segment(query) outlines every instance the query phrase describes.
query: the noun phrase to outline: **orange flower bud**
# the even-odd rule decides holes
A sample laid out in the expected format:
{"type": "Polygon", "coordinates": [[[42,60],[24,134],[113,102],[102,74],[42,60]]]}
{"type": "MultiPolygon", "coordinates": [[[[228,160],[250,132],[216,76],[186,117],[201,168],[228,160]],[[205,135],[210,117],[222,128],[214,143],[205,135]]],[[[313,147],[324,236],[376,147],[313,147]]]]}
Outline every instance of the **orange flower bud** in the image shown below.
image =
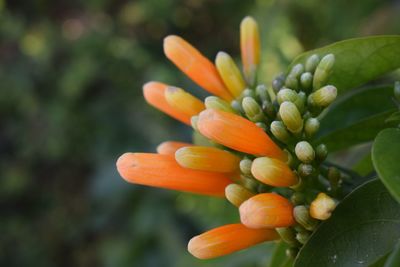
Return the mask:
{"type": "Polygon", "coordinates": [[[206,108],[205,107],[204,103],[195,97],[190,94],[179,88],[170,86],[166,89],[165,93],[165,97],[169,105],[174,108],[191,117],[196,115],[206,108]]]}
{"type": "Polygon", "coordinates": [[[202,259],[208,259],[226,255],[255,245],[267,241],[279,239],[279,236],[274,229],[250,229],[241,224],[229,224],[216,228],[194,237],[188,242],[188,251],[197,258],[202,259]]]}
{"type": "Polygon", "coordinates": [[[158,154],[169,155],[174,156],[176,151],[181,148],[183,147],[192,146],[192,144],[188,143],[171,141],[167,141],[162,143],[156,149],[158,154]]]}
{"type": "Polygon", "coordinates": [[[243,80],[242,76],[233,59],[227,53],[223,52],[219,52],[216,57],[215,64],[220,75],[226,86],[232,95],[236,97],[240,96],[242,92],[246,87],[245,81],[243,80]]]}
{"type": "Polygon", "coordinates": [[[239,158],[231,153],[214,147],[196,146],[191,146],[187,147],[183,147],[176,151],[175,156],[176,161],[182,166],[186,168],[208,171],[219,172],[227,172],[227,173],[236,171],[239,167],[240,158],[239,158]]]}
{"type": "Polygon", "coordinates": [[[242,203],[239,209],[241,221],[247,227],[256,229],[261,228],[266,228],[287,227],[296,223],[293,216],[293,207],[289,201],[285,198],[277,194],[273,193],[263,193],[255,196],[242,203]]]}
{"type": "Polygon", "coordinates": [[[234,98],[232,96],[226,88],[219,75],[214,65],[195,48],[190,44],[180,37],[171,35],[164,38],[164,52],[168,59],[169,59],[183,72],[196,83],[203,88],[213,94],[230,101],[234,98]]]}
{"type": "Polygon", "coordinates": [[[231,180],[222,174],[210,172],[193,170],[184,168],[179,165],[172,156],[147,153],[124,153],[118,160],[116,165],[119,173],[127,182],[144,185],[169,189],[207,195],[224,197],[224,191],[226,186],[232,182],[231,180]]]}
{"type": "Polygon", "coordinates": [[[255,195],[243,186],[238,184],[232,184],[228,185],[225,189],[225,196],[229,202],[238,207],[245,201],[251,197],[255,195]]]}
{"type": "Polygon", "coordinates": [[[243,71],[247,81],[250,85],[254,85],[256,77],[256,71],[260,61],[260,39],[258,27],[257,22],[253,18],[248,16],[243,19],[240,26],[240,37],[241,51],[243,67],[243,71]]]}
{"type": "Polygon", "coordinates": [[[190,126],[190,116],[187,115],[173,107],[170,106],[165,98],[165,92],[168,86],[168,85],[158,82],[147,82],[143,87],[143,92],[145,100],[151,105],[157,109],[182,122],[190,126]]]}
{"type": "Polygon", "coordinates": [[[266,157],[259,157],[254,160],[251,167],[251,172],[255,178],[265,184],[278,187],[288,187],[293,185],[297,183],[298,179],[297,177],[288,166],[287,164],[279,160],[266,157]]]}
{"type": "Polygon", "coordinates": [[[201,112],[199,118],[197,126],[201,134],[214,141],[236,150],[250,154],[267,156],[280,159],[285,161],[287,159],[287,155],[275,144],[263,130],[252,122],[238,115],[213,109],[208,109],[201,112]]]}

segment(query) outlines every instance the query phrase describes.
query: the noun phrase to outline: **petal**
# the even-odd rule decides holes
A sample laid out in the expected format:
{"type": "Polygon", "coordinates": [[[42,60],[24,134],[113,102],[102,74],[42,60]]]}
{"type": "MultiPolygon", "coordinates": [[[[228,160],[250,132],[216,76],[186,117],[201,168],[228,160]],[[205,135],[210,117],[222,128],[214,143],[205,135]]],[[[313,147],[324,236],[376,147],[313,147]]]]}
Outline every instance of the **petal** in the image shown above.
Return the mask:
{"type": "Polygon", "coordinates": [[[183,147],[192,146],[193,144],[181,142],[171,141],[167,141],[162,143],[156,149],[158,154],[160,154],[174,156],[176,151],[181,148],[183,147]]]}
{"type": "Polygon", "coordinates": [[[201,112],[201,111],[205,109],[205,107],[204,103],[192,95],[179,88],[170,86],[166,89],[165,93],[165,97],[169,105],[177,110],[178,110],[190,117],[194,116],[201,112]]]}
{"type": "Polygon", "coordinates": [[[255,159],[252,164],[251,168],[251,172],[255,178],[265,184],[278,187],[286,187],[294,185],[298,182],[298,178],[288,166],[287,164],[279,160],[266,157],[261,157],[255,159]]]}

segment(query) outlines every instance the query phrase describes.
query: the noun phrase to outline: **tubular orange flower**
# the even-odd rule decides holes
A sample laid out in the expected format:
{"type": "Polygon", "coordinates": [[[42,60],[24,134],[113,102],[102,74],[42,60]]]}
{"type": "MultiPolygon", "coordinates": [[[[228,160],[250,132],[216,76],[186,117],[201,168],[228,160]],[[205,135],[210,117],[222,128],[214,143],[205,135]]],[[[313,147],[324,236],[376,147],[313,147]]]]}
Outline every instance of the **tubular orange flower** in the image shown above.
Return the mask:
{"type": "Polygon", "coordinates": [[[118,160],[116,165],[119,173],[126,181],[133,183],[150,186],[183,191],[200,194],[215,196],[224,197],[224,191],[226,186],[232,182],[231,180],[222,174],[210,172],[193,170],[184,168],[179,165],[172,156],[147,153],[124,153],[118,160]]]}
{"type": "Polygon", "coordinates": [[[161,143],[156,149],[158,154],[169,155],[174,156],[176,151],[181,148],[183,147],[192,146],[192,144],[188,143],[172,141],[168,141],[161,143]]]}
{"type": "Polygon", "coordinates": [[[277,194],[273,193],[262,193],[264,194],[259,194],[243,202],[239,209],[241,222],[247,227],[256,229],[261,228],[266,228],[287,227],[292,225],[295,223],[293,215],[293,207],[289,201],[285,198],[277,194]]]}
{"type": "Polygon", "coordinates": [[[262,129],[250,121],[238,115],[213,109],[208,109],[201,112],[199,118],[197,125],[201,134],[214,141],[236,150],[250,154],[273,157],[281,160],[286,161],[287,156],[268,136],[262,129]]]}
{"type": "Polygon", "coordinates": [[[247,82],[251,85],[255,84],[256,74],[256,70],[260,60],[260,39],[259,35],[258,26],[256,22],[253,18],[248,16],[242,20],[240,27],[240,40],[243,69],[247,82]]]}
{"type": "Polygon", "coordinates": [[[204,103],[195,97],[181,89],[176,87],[170,86],[165,91],[165,97],[169,105],[174,108],[191,117],[196,115],[206,108],[205,107],[204,103]]]}
{"type": "Polygon", "coordinates": [[[228,54],[224,52],[219,52],[216,57],[215,64],[219,73],[225,84],[229,90],[236,98],[240,96],[242,92],[246,87],[245,81],[244,81],[240,72],[232,58],[228,54]]]}
{"type": "Polygon", "coordinates": [[[261,157],[255,159],[252,164],[251,168],[251,172],[255,178],[265,184],[278,187],[286,187],[294,185],[298,182],[298,178],[289,167],[287,164],[279,160],[266,157],[261,157]]]}
{"type": "Polygon", "coordinates": [[[190,44],[180,37],[171,35],[164,39],[164,52],[168,59],[169,59],[183,72],[196,83],[203,88],[213,94],[221,97],[227,100],[232,100],[233,98],[226,88],[219,75],[214,65],[195,48],[190,44]]]}
{"type": "Polygon", "coordinates": [[[165,98],[165,92],[168,87],[168,85],[158,82],[153,81],[146,83],[143,87],[143,92],[145,100],[151,105],[156,108],[174,118],[190,126],[190,116],[181,112],[175,108],[170,106],[165,98]]]}
{"type": "Polygon", "coordinates": [[[229,224],[216,228],[194,237],[188,242],[188,251],[194,256],[200,259],[209,259],[229,254],[263,242],[279,239],[279,236],[275,230],[271,229],[250,229],[241,224],[229,224]]]}
{"type": "Polygon", "coordinates": [[[187,168],[207,171],[220,172],[227,172],[225,173],[233,172],[238,169],[240,160],[241,159],[231,153],[214,147],[194,146],[184,147],[176,151],[175,156],[176,161],[182,166],[187,168]]]}

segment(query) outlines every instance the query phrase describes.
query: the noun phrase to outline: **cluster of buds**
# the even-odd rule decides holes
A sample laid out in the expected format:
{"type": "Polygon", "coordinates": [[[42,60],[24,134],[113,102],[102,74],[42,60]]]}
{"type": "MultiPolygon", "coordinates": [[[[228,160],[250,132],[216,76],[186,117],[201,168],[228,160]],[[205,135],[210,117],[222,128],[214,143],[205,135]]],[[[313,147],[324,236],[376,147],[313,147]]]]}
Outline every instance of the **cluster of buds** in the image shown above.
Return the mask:
{"type": "Polygon", "coordinates": [[[188,249],[194,256],[204,259],[228,254],[265,241],[275,240],[280,238],[291,246],[287,254],[294,256],[320,222],[329,218],[336,205],[335,195],[340,187],[341,175],[337,169],[321,166],[327,155],[327,148],[324,144],[313,145],[312,139],[319,127],[319,114],[335,100],[337,93],[336,87],[327,84],[336,58],[331,53],[320,58],[317,54],[310,56],[305,63],[293,66],[287,75],[279,75],[270,87],[257,82],[257,71],[260,60],[260,40],[257,23],[251,17],[245,17],[240,26],[240,41],[242,60],[242,73],[231,56],[224,52],[218,52],[214,65],[189,43],[177,36],[168,36],[164,41],[164,51],[168,59],[197,84],[214,95],[202,101],[180,88],[157,82],[150,82],[144,85],[144,96],[149,104],[192,127],[197,135],[208,141],[211,146],[200,146],[195,144],[170,141],[162,143],[157,149],[157,153],[126,153],[118,159],[117,168],[123,178],[133,183],[225,198],[239,209],[240,223],[222,226],[195,237],[189,242],[188,249]]]}

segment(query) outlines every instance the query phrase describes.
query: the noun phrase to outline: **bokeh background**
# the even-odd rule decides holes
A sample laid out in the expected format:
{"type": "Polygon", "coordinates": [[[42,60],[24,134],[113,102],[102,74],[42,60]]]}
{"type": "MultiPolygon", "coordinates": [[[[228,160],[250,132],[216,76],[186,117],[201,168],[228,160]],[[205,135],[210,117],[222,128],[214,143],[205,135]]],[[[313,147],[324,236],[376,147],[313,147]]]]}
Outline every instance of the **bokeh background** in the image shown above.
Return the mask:
{"type": "Polygon", "coordinates": [[[205,94],[181,73],[164,57],[162,49],[163,38],[169,34],[178,34],[193,43],[212,60],[221,49],[239,59],[239,22],[249,13],[259,21],[262,33],[263,62],[260,76],[268,84],[295,56],[303,51],[347,38],[376,34],[400,34],[400,1],[369,0],[351,1],[346,0],[326,1],[311,0],[297,1],[259,0],[255,1],[227,0],[86,0],[30,1],[16,0],[0,1],[0,262],[0,266],[179,266],[267,266],[273,244],[265,244],[237,254],[210,261],[199,261],[186,252],[187,241],[194,235],[218,225],[237,221],[236,209],[223,200],[136,186],[124,182],[115,171],[115,160],[125,151],[154,151],[157,144],[165,140],[191,140],[190,130],[150,107],[143,101],[141,85],[150,80],[157,80],[182,87],[203,98],[205,94]]]}

